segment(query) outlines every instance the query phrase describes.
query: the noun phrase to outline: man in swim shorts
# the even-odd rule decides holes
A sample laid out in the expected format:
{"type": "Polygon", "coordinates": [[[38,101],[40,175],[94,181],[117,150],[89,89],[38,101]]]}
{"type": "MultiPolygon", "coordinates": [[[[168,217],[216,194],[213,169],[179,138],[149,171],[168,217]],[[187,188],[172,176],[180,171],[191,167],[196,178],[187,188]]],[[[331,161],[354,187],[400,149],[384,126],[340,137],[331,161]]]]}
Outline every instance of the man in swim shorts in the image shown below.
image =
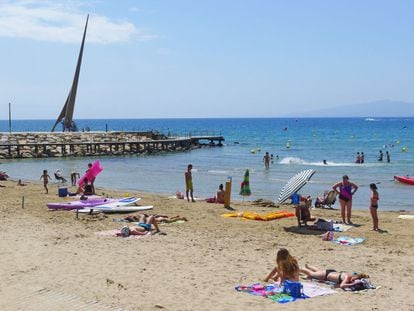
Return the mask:
{"type": "Polygon", "coordinates": [[[192,164],[189,164],[185,173],[186,192],[187,201],[190,202],[189,194],[190,192],[192,202],[195,202],[193,195],[193,188],[192,177],[192,173],[191,171],[193,167],[192,164]]]}

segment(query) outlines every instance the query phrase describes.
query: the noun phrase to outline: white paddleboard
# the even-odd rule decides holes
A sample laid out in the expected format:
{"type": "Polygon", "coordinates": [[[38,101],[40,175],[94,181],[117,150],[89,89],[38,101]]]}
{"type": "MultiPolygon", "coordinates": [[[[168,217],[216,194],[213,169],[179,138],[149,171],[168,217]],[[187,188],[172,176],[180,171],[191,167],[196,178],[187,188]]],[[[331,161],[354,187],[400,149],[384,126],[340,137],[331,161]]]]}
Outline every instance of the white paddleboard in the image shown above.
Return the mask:
{"type": "Polygon", "coordinates": [[[94,209],[101,208],[116,208],[124,206],[126,206],[134,204],[140,200],[141,200],[141,198],[131,197],[127,197],[129,198],[125,198],[115,201],[116,202],[107,203],[96,206],[94,206],[94,209]]]}
{"type": "Polygon", "coordinates": [[[117,207],[99,207],[87,208],[79,210],[79,213],[88,214],[94,214],[102,212],[103,213],[130,213],[139,211],[143,211],[153,209],[153,206],[121,206],[117,207]]]}

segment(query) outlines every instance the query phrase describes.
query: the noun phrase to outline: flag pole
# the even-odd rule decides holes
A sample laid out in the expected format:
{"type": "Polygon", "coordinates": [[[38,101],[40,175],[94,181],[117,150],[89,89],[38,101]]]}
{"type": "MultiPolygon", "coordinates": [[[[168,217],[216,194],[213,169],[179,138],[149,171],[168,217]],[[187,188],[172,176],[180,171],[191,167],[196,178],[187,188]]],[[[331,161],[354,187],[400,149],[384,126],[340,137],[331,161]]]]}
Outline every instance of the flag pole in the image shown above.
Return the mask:
{"type": "Polygon", "coordinates": [[[9,133],[11,133],[11,104],[9,101],[9,133]]]}

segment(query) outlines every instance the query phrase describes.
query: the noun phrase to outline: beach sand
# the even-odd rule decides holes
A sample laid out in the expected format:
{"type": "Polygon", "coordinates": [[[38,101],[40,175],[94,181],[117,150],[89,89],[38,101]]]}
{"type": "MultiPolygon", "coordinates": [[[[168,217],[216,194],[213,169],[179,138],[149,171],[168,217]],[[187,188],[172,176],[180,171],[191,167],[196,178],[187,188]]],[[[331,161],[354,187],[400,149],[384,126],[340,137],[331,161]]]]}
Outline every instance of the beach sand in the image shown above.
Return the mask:
{"type": "MultiPolygon", "coordinates": [[[[320,240],[321,232],[298,228],[294,217],[265,222],[220,217],[227,212],[221,205],[202,202],[191,203],[154,194],[128,193],[141,197],[141,205],[154,205],[154,213],[185,216],[190,220],[184,223],[164,224],[160,228],[168,235],[155,235],[134,239],[96,235],[95,232],[123,227],[124,223],[112,221],[127,215],[80,215],[78,221],[71,211],[49,211],[45,203],[69,200],[57,197],[57,185],[50,184],[48,195],[44,194],[43,184],[31,183],[24,187],[16,186],[16,181],[2,181],[0,208],[0,277],[0,310],[113,310],[296,310],[301,307],[310,310],[414,310],[414,282],[412,277],[414,258],[413,230],[414,220],[397,218],[401,212],[383,212],[379,209],[380,227],[388,233],[371,232],[372,222],[368,211],[354,211],[353,220],[358,226],[337,235],[362,236],[367,240],[360,245],[346,246],[320,240]],[[300,265],[307,263],[324,268],[333,268],[338,270],[367,272],[371,277],[371,281],[381,288],[358,293],[345,292],[338,289],[334,295],[316,297],[282,305],[269,299],[235,291],[236,284],[249,285],[262,280],[274,266],[276,253],[280,247],[287,248],[298,260],[300,265]],[[21,203],[24,195],[24,209],[21,203]]],[[[245,201],[231,204],[238,211],[270,212],[275,208],[259,207],[245,201]]],[[[312,209],[312,216],[340,220],[338,210],[312,209]]],[[[96,189],[99,194],[122,197],[125,193],[96,189]]],[[[277,210],[294,211],[290,205],[284,205],[277,210]]]]}

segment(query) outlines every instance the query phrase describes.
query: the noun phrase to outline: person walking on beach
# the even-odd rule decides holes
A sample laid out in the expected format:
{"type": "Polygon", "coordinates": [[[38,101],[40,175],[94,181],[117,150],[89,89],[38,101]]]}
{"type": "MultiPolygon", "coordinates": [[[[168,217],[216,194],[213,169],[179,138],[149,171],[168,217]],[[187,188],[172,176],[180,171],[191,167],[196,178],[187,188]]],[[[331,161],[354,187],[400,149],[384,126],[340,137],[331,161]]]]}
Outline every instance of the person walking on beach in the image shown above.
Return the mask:
{"type": "Polygon", "coordinates": [[[72,171],[70,177],[71,175],[71,182],[72,186],[76,186],[76,182],[79,177],[80,179],[80,174],[77,172],[72,171]]]}
{"type": "Polygon", "coordinates": [[[339,182],[334,185],[333,184],[333,189],[338,195],[339,193],[339,198],[341,209],[341,215],[343,223],[345,223],[352,224],[351,219],[352,201],[352,197],[355,193],[357,191],[358,187],[357,185],[351,182],[349,182],[349,177],[345,174],[342,179],[342,182],[339,182]],[[345,220],[345,216],[347,216],[347,223],[345,220]]]}
{"type": "Polygon", "coordinates": [[[390,155],[388,151],[386,151],[386,154],[387,162],[390,163],[390,155]]]}
{"type": "Polygon", "coordinates": [[[47,185],[49,180],[51,180],[51,178],[48,174],[48,171],[47,170],[43,170],[43,174],[41,175],[40,179],[43,179],[44,187],[46,191],[46,194],[48,194],[48,189],[47,185]]]}
{"type": "Polygon", "coordinates": [[[377,189],[377,187],[375,183],[371,183],[370,186],[371,191],[372,191],[370,199],[370,210],[373,222],[373,229],[371,230],[377,231],[379,230],[378,225],[378,214],[377,214],[379,195],[377,189]]]}
{"type": "Polygon", "coordinates": [[[268,152],[267,151],[264,157],[263,156],[263,160],[265,167],[265,169],[269,169],[270,163],[270,157],[268,152]]]}
{"type": "Polygon", "coordinates": [[[190,193],[192,202],[195,202],[193,195],[193,186],[192,177],[192,173],[191,171],[193,167],[192,164],[189,164],[185,173],[186,192],[186,197],[188,202],[190,202],[189,193],[190,193]]]}

